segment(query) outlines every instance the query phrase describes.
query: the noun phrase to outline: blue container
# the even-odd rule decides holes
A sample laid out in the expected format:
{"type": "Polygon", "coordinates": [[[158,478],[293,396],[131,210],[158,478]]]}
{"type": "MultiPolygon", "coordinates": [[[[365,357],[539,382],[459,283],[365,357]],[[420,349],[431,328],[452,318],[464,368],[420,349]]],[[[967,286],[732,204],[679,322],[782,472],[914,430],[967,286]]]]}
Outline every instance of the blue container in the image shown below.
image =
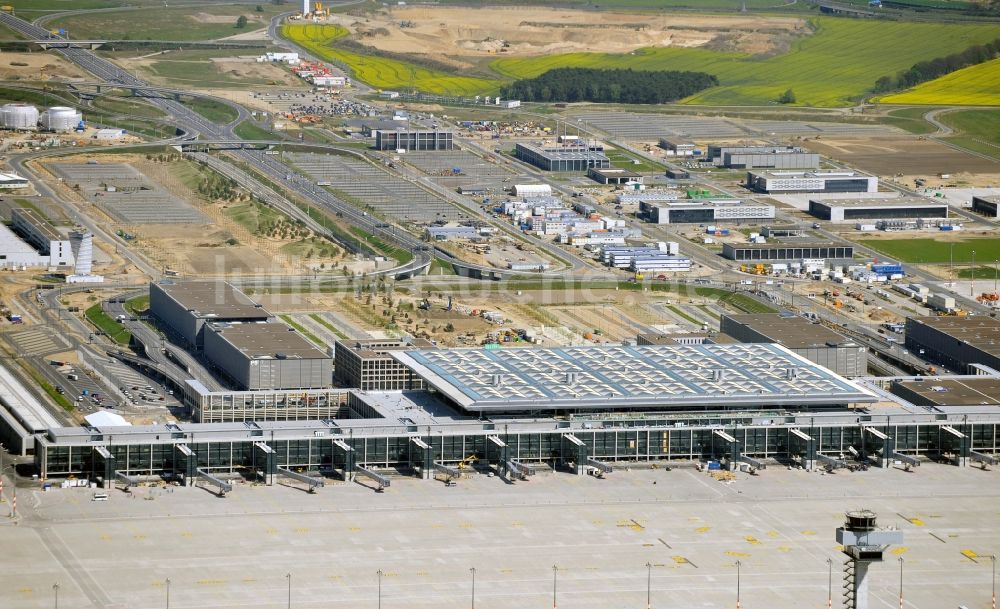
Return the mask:
{"type": "Polygon", "coordinates": [[[708,465],[707,469],[711,471],[714,470],[721,470],[721,466],[720,462],[716,461],[709,461],[707,465],[708,465]]]}

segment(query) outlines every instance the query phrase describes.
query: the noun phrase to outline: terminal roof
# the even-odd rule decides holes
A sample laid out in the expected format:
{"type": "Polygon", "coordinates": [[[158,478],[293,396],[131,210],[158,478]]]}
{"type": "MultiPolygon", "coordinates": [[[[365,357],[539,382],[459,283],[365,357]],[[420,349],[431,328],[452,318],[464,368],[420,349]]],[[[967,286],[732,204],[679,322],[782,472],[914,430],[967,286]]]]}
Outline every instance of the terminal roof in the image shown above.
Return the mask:
{"type": "Polygon", "coordinates": [[[986,316],[963,317],[935,316],[909,318],[914,322],[923,324],[984,351],[1000,358],[1000,320],[986,316]]]}
{"type": "Polygon", "coordinates": [[[983,378],[943,379],[929,378],[918,381],[906,381],[898,383],[900,387],[920,397],[920,402],[926,405],[945,406],[988,405],[1000,405],[1000,378],[992,377],[983,378]]]}
{"type": "Polygon", "coordinates": [[[776,344],[731,344],[727,345],[604,346],[539,349],[472,350],[468,349],[393,352],[392,357],[403,363],[448,398],[466,410],[499,411],[569,409],[612,410],[624,408],[795,405],[818,406],[877,401],[871,392],[776,344]]]}
{"type": "Polygon", "coordinates": [[[792,349],[845,345],[853,342],[840,334],[819,323],[815,323],[799,316],[783,316],[776,314],[748,314],[744,315],[728,315],[732,319],[765,336],[772,341],[792,349]]]}

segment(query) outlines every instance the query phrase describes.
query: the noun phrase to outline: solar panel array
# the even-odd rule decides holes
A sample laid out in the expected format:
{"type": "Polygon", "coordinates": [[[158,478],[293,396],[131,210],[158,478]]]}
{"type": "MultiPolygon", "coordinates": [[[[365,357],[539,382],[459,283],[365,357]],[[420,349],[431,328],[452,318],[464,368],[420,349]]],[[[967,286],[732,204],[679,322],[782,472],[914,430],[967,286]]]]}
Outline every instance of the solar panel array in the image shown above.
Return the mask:
{"type": "Polygon", "coordinates": [[[71,188],[79,184],[81,194],[103,211],[120,222],[131,225],[148,224],[205,224],[209,222],[208,218],[187,203],[175,197],[130,165],[117,163],[79,164],[58,164],[49,165],[71,188]]]}
{"type": "Polygon", "coordinates": [[[860,390],[832,372],[800,358],[776,345],[764,344],[732,344],[728,345],[614,346],[546,349],[458,350],[409,351],[398,354],[425,368],[474,404],[531,402],[533,406],[544,407],[544,402],[574,400],[584,401],[637,402],[652,405],[663,403],[717,400],[723,405],[726,399],[741,397],[766,400],[780,398],[828,398],[831,404],[859,396],[860,390]]]}
{"type": "Polygon", "coordinates": [[[457,220],[467,217],[459,209],[410,182],[386,172],[364,161],[340,156],[311,153],[297,153],[290,156],[294,165],[316,180],[332,182],[329,187],[347,195],[363,205],[369,205],[377,212],[389,218],[427,225],[437,220],[457,220]]]}

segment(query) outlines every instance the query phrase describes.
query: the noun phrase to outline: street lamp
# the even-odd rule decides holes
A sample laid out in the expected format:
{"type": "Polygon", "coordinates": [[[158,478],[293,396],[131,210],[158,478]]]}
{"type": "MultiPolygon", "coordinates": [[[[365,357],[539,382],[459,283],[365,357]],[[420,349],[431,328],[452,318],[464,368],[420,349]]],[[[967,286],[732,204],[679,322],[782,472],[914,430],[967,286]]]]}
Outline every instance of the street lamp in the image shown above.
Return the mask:
{"type": "Polygon", "coordinates": [[[288,585],[288,590],[287,605],[288,609],[291,609],[291,588],[292,576],[290,572],[286,573],[286,577],[288,585]]]}
{"type": "Polygon", "coordinates": [[[832,565],[833,563],[832,558],[828,558],[826,562],[827,562],[828,566],[828,609],[832,609],[832,565]]]}
{"type": "Polygon", "coordinates": [[[58,595],[59,589],[60,587],[58,583],[54,583],[52,587],[54,591],[54,605],[55,609],[58,609],[58,595]]]}
{"type": "Polygon", "coordinates": [[[557,605],[557,579],[558,567],[554,564],[552,568],[553,570],[553,609],[556,609],[557,605]]]}
{"type": "Polygon", "coordinates": [[[996,293],[998,288],[998,276],[1000,276],[1000,266],[998,266],[998,260],[994,259],[995,274],[994,289],[994,293],[996,293]]]}
{"type": "Polygon", "coordinates": [[[899,557],[900,572],[899,595],[899,603],[900,609],[903,609],[904,600],[903,593],[903,567],[904,561],[903,557],[899,557]]]}
{"type": "Polygon", "coordinates": [[[974,297],[975,287],[976,268],[975,261],[975,254],[977,253],[973,249],[971,253],[972,255],[972,273],[970,291],[970,296],[974,297]]]}
{"type": "Polygon", "coordinates": [[[170,605],[170,588],[171,580],[167,577],[165,581],[166,589],[166,609],[169,609],[170,605]]]}
{"type": "Polygon", "coordinates": [[[736,605],[736,609],[741,609],[740,586],[741,565],[741,561],[736,561],[737,573],[737,590],[736,605]]]}
{"type": "Polygon", "coordinates": [[[475,580],[476,570],[473,566],[470,570],[472,577],[471,605],[471,609],[474,609],[475,605],[475,580]]]}
{"type": "Polygon", "coordinates": [[[378,582],[378,609],[381,609],[381,584],[383,572],[380,568],[377,572],[378,582]]]}
{"type": "Polygon", "coordinates": [[[649,562],[646,563],[647,571],[647,609],[651,609],[651,574],[652,564],[649,562]]]}
{"type": "Polygon", "coordinates": [[[992,569],[992,609],[996,609],[996,554],[991,555],[992,569]]]}

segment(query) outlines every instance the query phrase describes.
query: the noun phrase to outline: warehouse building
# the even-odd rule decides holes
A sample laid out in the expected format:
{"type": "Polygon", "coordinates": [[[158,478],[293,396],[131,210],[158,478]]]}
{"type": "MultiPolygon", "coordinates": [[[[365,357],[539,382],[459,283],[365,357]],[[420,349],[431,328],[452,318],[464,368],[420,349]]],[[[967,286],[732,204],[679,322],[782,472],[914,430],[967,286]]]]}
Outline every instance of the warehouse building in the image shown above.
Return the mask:
{"type": "Polygon", "coordinates": [[[393,351],[392,356],[426,381],[427,385],[462,411],[481,413],[543,412],[574,413],[592,411],[733,409],[755,407],[793,405],[797,408],[822,408],[874,402],[877,398],[869,391],[777,344],[729,344],[627,347],[619,346],[566,347],[555,349],[470,349],[393,351]]]}
{"type": "Polygon", "coordinates": [[[243,293],[227,282],[221,281],[189,281],[181,282],[163,281],[150,284],[150,314],[171,333],[179,337],[192,349],[199,350],[204,346],[204,325],[210,322],[267,322],[271,317],[269,313],[243,293]]]}
{"type": "Polygon", "coordinates": [[[747,173],[746,188],[762,193],[784,194],[795,193],[878,193],[878,178],[874,176],[866,176],[852,172],[788,171],[752,171],[747,173]]]}
{"type": "Polygon", "coordinates": [[[1000,197],[996,196],[973,196],[972,201],[972,211],[986,216],[992,218],[1000,217],[1000,212],[997,211],[1000,206],[1000,197]]]}
{"type": "Polygon", "coordinates": [[[422,379],[392,357],[392,353],[413,349],[429,349],[434,347],[433,343],[424,339],[414,339],[410,342],[391,339],[354,339],[337,341],[334,352],[336,381],[341,387],[358,388],[364,391],[392,391],[422,389],[426,386],[422,379]]]}
{"type": "Polygon", "coordinates": [[[723,256],[728,259],[739,261],[793,261],[806,259],[815,260],[835,260],[852,261],[854,256],[854,249],[852,245],[832,243],[813,243],[791,244],[769,243],[762,244],[754,243],[743,243],[739,244],[723,243],[723,256]]]}
{"type": "Polygon", "coordinates": [[[1000,405],[1000,378],[989,376],[956,376],[949,378],[933,377],[896,381],[891,384],[890,389],[891,393],[913,404],[920,406],[958,406],[981,405],[1000,405]]]}
{"type": "Polygon", "coordinates": [[[796,315],[765,314],[733,315],[724,314],[721,319],[720,331],[743,343],[775,343],[785,346],[793,352],[842,376],[857,377],[867,375],[867,354],[865,348],[821,324],[796,315]]]}
{"type": "Polygon", "coordinates": [[[601,184],[612,184],[616,185],[635,184],[643,184],[643,176],[635,172],[629,170],[616,168],[602,168],[592,167],[587,170],[587,176],[601,184]]]}
{"type": "Polygon", "coordinates": [[[31,209],[25,208],[14,208],[11,212],[12,228],[30,244],[36,248],[40,254],[49,258],[49,267],[68,266],[74,264],[73,248],[69,238],[56,231],[48,222],[31,209]]]}
{"type": "Polygon", "coordinates": [[[204,355],[237,390],[307,389],[329,387],[332,383],[332,358],[316,347],[292,328],[283,323],[209,323],[204,330],[204,355]]]}
{"type": "Polygon", "coordinates": [[[397,150],[418,151],[450,150],[454,149],[453,132],[430,130],[421,131],[405,130],[375,130],[375,149],[393,151],[397,150]]]}
{"type": "Polygon", "coordinates": [[[906,320],[905,344],[910,351],[929,361],[935,362],[963,374],[969,372],[969,367],[973,364],[984,365],[1000,371],[1000,320],[987,316],[964,317],[940,316],[942,317],[911,317],[906,320]]]}
{"type": "Polygon", "coordinates": [[[744,203],[738,200],[726,199],[712,200],[686,200],[655,202],[640,200],[639,216],[650,223],[661,224],[740,222],[745,221],[753,222],[775,218],[775,206],[753,203],[744,203]]]}
{"type": "Polygon", "coordinates": [[[515,156],[520,160],[528,163],[547,171],[564,172],[583,172],[593,168],[606,169],[612,167],[609,159],[604,153],[602,146],[568,145],[560,147],[545,147],[541,145],[518,143],[515,146],[515,156]]]}
{"type": "Polygon", "coordinates": [[[707,157],[714,165],[727,168],[742,169],[760,168],[767,169],[818,169],[820,164],[820,158],[818,154],[809,153],[799,147],[783,146],[724,146],[716,145],[708,147],[707,157]]]}
{"type": "Polygon", "coordinates": [[[0,269],[29,268],[48,268],[50,261],[49,256],[42,255],[30,244],[26,242],[9,228],[6,224],[0,223],[0,269]]]}
{"type": "Polygon", "coordinates": [[[813,199],[809,201],[809,213],[815,217],[835,223],[852,223],[860,221],[908,219],[948,218],[948,205],[917,197],[902,197],[891,199],[829,199],[823,200],[813,199]]]}

